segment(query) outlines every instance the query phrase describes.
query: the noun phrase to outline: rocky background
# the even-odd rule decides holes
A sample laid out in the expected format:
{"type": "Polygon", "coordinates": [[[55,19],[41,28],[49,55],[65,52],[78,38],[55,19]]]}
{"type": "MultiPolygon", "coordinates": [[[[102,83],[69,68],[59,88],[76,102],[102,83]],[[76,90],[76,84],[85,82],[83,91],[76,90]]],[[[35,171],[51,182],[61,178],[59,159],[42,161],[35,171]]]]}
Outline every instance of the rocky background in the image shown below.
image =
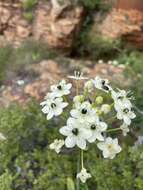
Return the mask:
{"type": "MultiPolygon", "coordinates": [[[[55,48],[59,48],[65,50],[70,49],[72,46],[76,37],[80,31],[82,23],[86,14],[83,6],[75,6],[68,0],[62,4],[59,4],[56,0],[46,1],[37,1],[33,6],[30,11],[26,4],[24,4],[22,0],[13,1],[9,1],[0,1],[0,46],[7,41],[11,43],[15,46],[19,46],[21,42],[30,37],[39,40],[46,42],[50,47],[55,48]]],[[[95,12],[93,28],[94,32],[98,32],[105,37],[113,38],[117,38],[122,37],[126,40],[134,44],[139,48],[143,48],[143,8],[141,11],[139,6],[135,10],[132,6],[130,9],[126,9],[127,7],[131,6],[130,3],[123,5],[123,3],[119,1],[119,3],[114,5],[115,8],[108,12],[105,18],[102,14],[95,12]],[[125,9],[120,9],[121,8],[125,7],[125,9]]]]}
{"type": "MultiPolygon", "coordinates": [[[[77,68],[81,70],[86,74],[90,76],[94,76],[99,74],[112,80],[122,84],[122,81],[125,81],[123,76],[124,66],[118,67],[111,64],[107,64],[108,61],[91,60],[89,55],[99,47],[95,45],[95,50],[89,49],[86,46],[86,40],[84,43],[86,55],[84,59],[78,56],[78,53],[74,53],[80,48],[74,49],[74,44],[79,40],[79,36],[84,33],[83,30],[85,26],[87,31],[89,27],[91,40],[92,42],[95,34],[101,38],[116,40],[121,39],[140,50],[143,49],[143,13],[140,6],[138,6],[134,9],[135,5],[129,3],[125,4],[121,1],[112,4],[112,8],[107,11],[103,12],[96,9],[91,11],[92,12],[92,24],[86,26],[85,20],[91,19],[88,15],[89,13],[86,9],[86,7],[81,4],[74,4],[70,0],[60,3],[56,0],[52,0],[46,1],[47,0],[32,1],[32,4],[28,4],[29,1],[25,0],[7,0],[3,1],[0,1],[0,47],[4,47],[8,42],[15,48],[19,48],[27,39],[32,39],[45,44],[51,49],[55,49],[62,52],[62,59],[58,60],[41,58],[38,63],[30,66],[24,65],[23,71],[22,75],[18,75],[13,72],[10,65],[10,71],[0,90],[0,105],[9,105],[10,102],[15,101],[25,104],[29,99],[29,97],[35,97],[38,101],[42,99],[47,91],[50,84],[60,79],[61,77],[73,72],[77,68]],[[67,55],[69,56],[63,59],[63,55],[67,55]],[[61,62],[67,62],[66,66],[61,62]]],[[[115,49],[119,50],[116,48],[109,50],[111,55],[114,54],[115,49]]],[[[27,53],[21,59],[27,59],[28,63],[27,53]]],[[[125,86],[130,82],[128,81],[123,83],[125,86]]],[[[109,3],[109,1],[104,1],[105,5],[109,3]]],[[[103,46],[100,51],[104,51],[103,46]]],[[[33,63],[38,62],[33,59],[33,63]]],[[[122,52],[120,48],[119,53],[122,52]]]]}

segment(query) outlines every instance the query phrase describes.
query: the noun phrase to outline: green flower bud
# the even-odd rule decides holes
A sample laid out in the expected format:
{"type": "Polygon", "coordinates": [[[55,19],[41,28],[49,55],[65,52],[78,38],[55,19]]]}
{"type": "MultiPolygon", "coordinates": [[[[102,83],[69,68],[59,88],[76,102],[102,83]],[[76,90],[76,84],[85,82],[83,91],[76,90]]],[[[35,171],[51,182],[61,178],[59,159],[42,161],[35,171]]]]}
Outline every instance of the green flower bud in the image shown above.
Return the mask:
{"type": "Polygon", "coordinates": [[[98,96],[96,99],[96,103],[98,104],[102,104],[103,102],[103,97],[102,96],[98,96]]]}
{"type": "Polygon", "coordinates": [[[75,96],[73,100],[75,104],[76,103],[80,103],[84,101],[84,96],[82,95],[77,95],[79,96],[75,96]]]}

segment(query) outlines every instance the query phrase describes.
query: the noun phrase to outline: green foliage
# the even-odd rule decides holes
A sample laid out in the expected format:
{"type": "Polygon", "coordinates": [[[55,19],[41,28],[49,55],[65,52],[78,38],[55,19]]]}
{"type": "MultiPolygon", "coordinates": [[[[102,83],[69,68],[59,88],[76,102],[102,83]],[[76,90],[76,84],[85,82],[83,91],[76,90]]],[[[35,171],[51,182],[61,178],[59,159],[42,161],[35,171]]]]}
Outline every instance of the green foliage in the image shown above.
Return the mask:
{"type": "Polygon", "coordinates": [[[73,179],[68,177],[67,180],[67,190],[75,190],[75,187],[73,179]]]}
{"type": "Polygon", "coordinates": [[[22,3],[22,4],[24,11],[23,16],[27,21],[31,23],[34,19],[34,9],[38,2],[38,0],[24,0],[22,3]]]}
{"type": "Polygon", "coordinates": [[[0,186],[1,190],[13,190],[11,189],[12,185],[12,181],[13,179],[11,175],[8,171],[5,171],[0,177],[0,186]]]}
{"type": "Polygon", "coordinates": [[[101,57],[105,60],[113,59],[114,58],[120,53],[122,44],[121,45],[121,41],[117,39],[118,40],[113,40],[108,38],[102,37],[101,36],[91,32],[89,28],[86,29],[87,25],[86,25],[84,30],[81,34],[77,44],[75,45],[78,47],[75,47],[77,55],[83,57],[83,58],[85,57],[89,59],[96,60],[101,59],[101,57]]]}
{"type": "Polygon", "coordinates": [[[33,10],[33,9],[36,5],[38,1],[39,0],[25,0],[21,3],[23,3],[23,6],[24,10],[29,11],[33,10]]]}
{"type": "Polygon", "coordinates": [[[50,59],[55,58],[56,52],[52,50],[44,43],[32,40],[27,40],[29,41],[25,41],[20,47],[15,49],[13,48],[9,45],[0,48],[0,82],[1,82],[8,77],[7,76],[8,71],[21,71],[23,68],[24,70],[25,65],[30,65],[30,64],[39,62],[44,59],[50,59]]]}
{"type": "MultiPolygon", "coordinates": [[[[76,173],[76,159],[77,151],[75,150],[71,151],[63,149],[61,154],[57,155],[54,151],[49,150],[48,145],[50,143],[56,138],[61,138],[57,132],[59,127],[64,125],[60,120],[55,120],[51,122],[47,121],[46,118],[40,110],[40,106],[33,102],[24,108],[14,104],[7,108],[0,108],[0,131],[7,137],[6,141],[0,143],[0,150],[1,154],[0,159],[0,187],[6,190],[56,190],[58,186],[58,190],[75,190],[74,186],[76,173]]],[[[133,148],[127,148],[124,146],[123,150],[115,159],[111,160],[104,159],[99,157],[99,153],[93,145],[88,153],[85,152],[85,166],[91,171],[93,178],[85,185],[81,184],[80,190],[95,190],[93,189],[102,190],[129,190],[133,189],[138,190],[143,190],[143,155],[142,150],[143,146],[137,149],[133,148]]]]}
{"type": "Polygon", "coordinates": [[[0,49],[0,82],[5,78],[6,74],[7,65],[9,64],[9,57],[11,56],[12,52],[12,47],[9,45],[6,46],[1,48],[0,49]]]}
{"type": "Polygon", "coordinates": [[[23,15],[26,20],[30,23],[33,21],[34,17],[33,13],[31,12],[24,12],[23,15]]]}
{"type": "MultiPolygon", "coordinates": [[[[133,93],[133,95],[135,98],[135,103],[137,108],[143,111],[143,98],[142,100],[143,94],[143,60],[143,56],[142,52],[132,51],[134,52],[128,53],[124,52],[126,53],[120,55],[119,60],[120,63],[123,64],[127,65],[126,68],[125,73],[125,77],[126,75],[127,79],[131,81],[130,84],[130,88],[133,93]]],[[[137,112],[138,114],[137,118],[135,120],[136,126],[140,127],[140,128],[142,131],[143,132],[142,126],[143,122],[142,114],[141,114],[137,112]]]]}
{"type": "Polygon", "coordinates": [[[102,10],[106,11],[110,9],[112,5],[112,1],[109,2],[108,0],[108,4],[107,2],[106,4],[104,0],[78,0],[78,3],[82,4],[87,10],[91,11],[96,9],[97,10],[102,10]]]}

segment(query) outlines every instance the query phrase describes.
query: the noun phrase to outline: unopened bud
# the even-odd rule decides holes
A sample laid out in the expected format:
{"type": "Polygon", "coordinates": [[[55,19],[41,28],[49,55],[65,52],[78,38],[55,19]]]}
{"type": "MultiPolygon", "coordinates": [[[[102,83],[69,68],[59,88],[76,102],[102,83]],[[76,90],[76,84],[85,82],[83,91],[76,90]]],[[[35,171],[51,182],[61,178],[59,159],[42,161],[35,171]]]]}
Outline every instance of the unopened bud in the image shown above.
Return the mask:
{"type": "Polygon", "coordinates": [[[102,104],[103,102],[103,97],[102,96],[98,96],[96,99],[96,103],[98,104],[102,104]]]}

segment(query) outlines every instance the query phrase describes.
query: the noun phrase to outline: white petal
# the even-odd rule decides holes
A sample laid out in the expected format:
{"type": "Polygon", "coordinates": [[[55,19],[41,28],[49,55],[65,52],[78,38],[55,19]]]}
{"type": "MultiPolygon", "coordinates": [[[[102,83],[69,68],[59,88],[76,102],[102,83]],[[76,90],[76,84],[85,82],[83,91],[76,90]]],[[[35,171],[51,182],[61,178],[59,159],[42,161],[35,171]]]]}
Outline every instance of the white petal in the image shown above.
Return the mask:
{"type": "Polygon", "coordinates": [[[47,106],[45,106],[42,108],[42,112],[46,114],[49,112],[49,107],[47,106]]]}
{"type": "Polygon", "coordinates": [[[85,149],[86,147],[86,141],[83,139],[82,138],[78,138],[76,144],[77,142],[77,146],[82,149],[85,149]]]}
{"type": "Polygon", "coordinates": [[[104,141],[104,138],[101,133],[95,133],[96,140],[97,139],[100,141],[104,141]]]}
{"type": "Polygon", "coordinates": [[[63,109],[61,108],[58,108],[54,109],[54,115],[56,116],[60,115],[63,111],[63,109]]]}
{"type": "Polygon", "coordinates": [[[97,146],[100,150],[104,150],[105,148],[106,147],[104,142],[101,142],[97,144],[97,146]]]}
{"type": "Polygon", "coordinates": [[[70,112],[72,117],[77,118],[78,118],[79,114],[78,110],[72,109],[74,110],[70,110],[72,111],[70,112]]]}
{"type": "Polygon", "coordinates": [[[124,116],[124,122],[128,125],[132,124],[131,123],[131,120],[128,116],[124,116]]]}
{"type": "Polygon", "coordinates": [[[65,126],[63,127],[58,131],[63,135],[66,136],[69,136],[71,133],[71,129],[69,127],[65,126]]]}
{"type": "Polygon", "coordinates": [[[76,144],[76,140],[74,136],[70,137],[68,136],[65,140],[65,146],[68,148],[73,148],[76,144]]]}
{"type": "Polygon", "coordinates": [[[47,116],[47,120],[50,120],[54,115],[52,111],[50,111],[47,116]]]}

